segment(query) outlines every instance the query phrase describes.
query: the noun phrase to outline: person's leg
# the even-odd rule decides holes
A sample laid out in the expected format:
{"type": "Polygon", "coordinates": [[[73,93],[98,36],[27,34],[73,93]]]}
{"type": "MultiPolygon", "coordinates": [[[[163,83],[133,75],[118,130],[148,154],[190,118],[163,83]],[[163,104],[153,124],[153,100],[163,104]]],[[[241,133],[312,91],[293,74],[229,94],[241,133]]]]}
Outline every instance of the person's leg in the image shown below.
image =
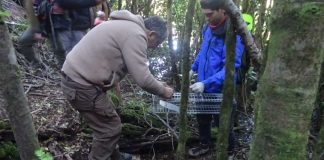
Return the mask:
{"type": "Polygon", "coordinates": [[[92,160],[105,160],[110,159],[110,157],[115,150],[118,141],[120,136],[121,130],[121,123],[120,119],[113,106],[113,104],[106,96],[105,92],[101,92],[95,100],[95,105],[93,111],[85,112],[80,112],[85,119],[85,121],[93,131],[93,138],[91,151],[88,157],[92,160]]]}
{"type": "Polygon", "coordinates": [[[56,30],[55,35],[51,34],[48,35],[49,37],[50,42],[53,49],[53,50],[55,57],[59,64],[59,67],[62,67],[65,60],[65,54],[66,50],[64,49],[66,48],[65,45],[64,47],[65,41],[69,41],[69,33],[67,33],[64,31],[60,31],[56,30]]]}
{"type": "Polygon", "coordinates": [[[120,136],[121,130],[121,121],[119,117],[114,108],[113,104],[103,91],[100,90],[95,87],[84,86],[76,83],[77,82],[70,81],[66,78],[62,78],[62,86],[63,92],[73,107],[78,110],[85,121],[93,131],[93,139],[91,151],[89,155],[89,160],[110,160],[111,156],[115,149],[120,136]]]}
{"type": "Polygon", "coordinates": [[[211,141],[211,125],[212,115],[210,114],[197,114],[197,118],[199,133],[200,139],[200,143],[204,145],[210,145],[211,141]]]}
{"type": "Polygon", "coordinates": [[[75,30],[70,32],[72,32],[72,35],[69,48],[67,48],[67,50],[68,52],[66,52],[66,56],[68,53],[69,51],[70,52],[77,43],[85,36],[86,32],[85,30],[75,30]]]}
{"type": "Polygon", "coordinates": [[[188,154],[191,156],[199,156],[204,154],[208,152],[210,147],[211,141],[211,125],[212,115],[210,114],[197,114],[197,118],[199,134],[200,144],[198,147],[196,147],[189,149],[188,154]]]}
{"type": "Polygon", "coordinates": [[[17,49],[22,55],[24,55],[27,60],[31,62],[39,62],[39,58],[35,53],[33,48],[33,44],[37,41],[34,40],[34,34],[37,32],[30,27],[28,27],[20,37],[19,37],[17,49]]]}
{"type": "MultiPolygon", "coordinates": [[[[55,48],[54,52],[60,64],[63,65],[66,56],[73,48],[82,38],[86,33],[87,32],[82,30],[72,31],[66,30],[62,30],[60,31],[56,31],[56,36],[55,38],[56,42],[57,43],[52,45],[55,46],[56,44],[56,50],[55,48]]],[[[53,41],[54,43],[54,40],[53,41]]]]}

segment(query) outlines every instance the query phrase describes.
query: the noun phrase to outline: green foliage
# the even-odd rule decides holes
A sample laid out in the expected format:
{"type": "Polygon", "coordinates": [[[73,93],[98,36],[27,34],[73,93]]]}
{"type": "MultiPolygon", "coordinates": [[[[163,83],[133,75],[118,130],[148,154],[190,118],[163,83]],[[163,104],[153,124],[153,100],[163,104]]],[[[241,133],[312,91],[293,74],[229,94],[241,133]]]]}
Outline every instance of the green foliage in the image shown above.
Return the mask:
{"type": "Polygon", "coordinates": [[[315,3],[308,3],[304,4],[304,5],[300,12],[299,12],[301,16],[303,16],[309,14],[315,15],[319,15],[321,11],[320,7],[315,3]]]}
{"type": "Polygon", "coordinates": [[[218,129],[217,127],[212,127],[211,130],[211,135],[212,139],[217,139],[218,129]]]}
{"type": "Polygon", "coordinates": [[[6,159],[15,160],[19,160],[20,158],[18,150],[15,144],[10,141],[8,142],[1,142],[0,145],[0,159],[6,159]]]}
{"type": "Polygon", "coordinates": [[[135,125],[128,123],[123,123],[122,130],[122,135],[128,137],[137,137],[142,136],[146,129],[140,126],[135,125]]]}
{"type": "Polygon", "coordinates": [[[9,122],[4,121],[0,121],[0,130],[2,129],[6,129],[11,127],[10,126],[9,122]]]}
{"type": "Polygon", "coordinates": [[[118,97],[115,93],[110,90],[107,92],[107,94],[110,98],[114,105],[115,106],[117,107],[118,105],[119,107],[120,101],[118,97]]]}
{"type": "Polygon", "coordinates": [[[142,99],[131,99],[126,101],[125,105],[121,108],[120,116],[121,114],[122,123],[126,123],[135,124],[142,127],[153,126],[158,127],[162,126],[161,122],[155,118],[150,115],[152,114],[149,114],[150,110],[150,107],[148,103],[147,103],[142,99]]]}
{"type": "Polygon", "coordinates": [[[21,32],[25,31],[28,27],[29,25],[27,20],[25,21],[24,21],[19,24],[15,26],[15,31],[19,33],[20,32],[21,32]]]}
{"type": "Polygon", "coordinates": [[[121,114],[123,117],[125,121],[127,121],[131,122],[135,120],[136,120],[139,122],[143,122],[144,119],[146,119],[146,115],[147,115],[149,111],[149,106],[148,108],[147,102],[146,104],[143,100],[137,99],[133,99],[126,101],[126,102],[125,106],[121,109],[121,114]]]}
{"type": "Polygon", "coordinates": [[[54,160],[53,156],[49,153],[47,153],[41,148],[40,148],[36,150],[35,153],[35,154],[39,160],[54,160]]]}
{"type": "Polygon", "coordinates": [[[8,17],[12,14],[9,13],[11,12],[5,11],[0,10],[0,18],[7,17],[8,17]]]}

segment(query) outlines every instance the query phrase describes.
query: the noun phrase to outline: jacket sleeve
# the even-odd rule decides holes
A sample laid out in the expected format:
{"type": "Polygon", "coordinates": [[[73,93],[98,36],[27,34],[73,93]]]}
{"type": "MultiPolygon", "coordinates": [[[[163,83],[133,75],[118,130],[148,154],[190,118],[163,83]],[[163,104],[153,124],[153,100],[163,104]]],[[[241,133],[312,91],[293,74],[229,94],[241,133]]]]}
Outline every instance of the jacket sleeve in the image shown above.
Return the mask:
{"type": "Polygon", "coordinates": [[[192,65],[191,68],[194,72],[197,72],[198,70],[199,63],[201,55],[201,52],[199,52],[192,65]]]}
{"type": "MultiPolygon", "coordinates": [[[[226,61],[225,57],[222,57],[222,61],[224,65],[221,70],[214,75],[203,81],[202,82],[206,85],[212,84],[215,85],[223,85],[225,78],[225,61],[226,61]]],[[[244,51],[244,45],[241,40],[240,36],[236,36],[236,49],[235,66],[235,79],[236,77],[236,72],[241,65],[242,56],[244,51]]],[[[226,55],[226,47],[225,45],[223,51],[225,54],[222,55],[226,55]]]]}
{"type": "Polygon", "coordinates": [[[97,5],[97,4],[96,0],[56,0],[55,2],[61,7],[65,9],[73,9],[88,8],[92,7],[96,5],[97,5]]]}
{"type": "Polygon", "coordinates": [[[145,36],[145,35],[139,33],[135,33],[133,34],[128,36],[127,40],[121,44],[121,51],[128,71],[134,79],[137,84],[143,89],[146,91],[156,95],[163,95],[164,91],[164,87],[163,84],[154,78],[149,69],[147,62],[148,62],[147,57],[147,42],[145,36]]]}

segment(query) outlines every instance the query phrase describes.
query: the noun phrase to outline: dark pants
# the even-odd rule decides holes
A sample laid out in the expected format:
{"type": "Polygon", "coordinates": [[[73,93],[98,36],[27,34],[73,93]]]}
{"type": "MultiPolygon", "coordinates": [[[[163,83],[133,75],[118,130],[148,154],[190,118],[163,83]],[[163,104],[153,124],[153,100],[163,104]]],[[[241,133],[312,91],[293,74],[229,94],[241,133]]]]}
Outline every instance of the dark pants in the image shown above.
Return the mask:
{"type": "MultiPolygon", "coordinates": [[[[73,30],[71,31],[67,30],[56,30],[55,32],[55,36],[52,35],[54,34],[49,34],[49,39],[53,48],[56,58],[61,66],[62,66],[65,60],[65,57],[69,51],[71,51],[74,46],[79,42],[86,33],[86,31],[84,30],[73,30]]],[[[18,48],[19,52],[25,56],[27,60],[31,61],[32,62],[38,62],[39,60],[39,56],[34,52],[33,45],[36,41],[35,39],[34,41],[34,35],[37,31],[32,29],[30,26],[20,37],[18,41],[18,48]]]]}
{"type": "MultiPolygon", "coordinates": [[[[217,127],[219,127],[219,114],[197,114],[198,130],[199,128],[200,143],[203,145],[210,145],[212,141],[211,140],[211,129],[212,125],[215,125],[217,127]],[[213,124],[212,124],[212,120],[214,120],[213,124]]],[[[229,144],[228,151],[231,152],[234,150],[235,144],[235,135],[233,129],[233,118],[236,107],[236,105],[233,105],[233,110],[231,116],[231,123],[229,137],[229,144]]]]}
{"type": "Polygon", "coordinates": [[[120,118],[114,108],[112,101],[107,97],[106,93],[97,87],[93,86],[86,86],[75,82],[65,75],[63,75],[61,84],[63,93],[74,108],[78,111],[85,121],[93,131],[93,138],[91,151],[89,155],[89,160],[110,160],[113,153],[116,149],[116,145],[119,139],[121,132],[121,122],[120,118]]]}

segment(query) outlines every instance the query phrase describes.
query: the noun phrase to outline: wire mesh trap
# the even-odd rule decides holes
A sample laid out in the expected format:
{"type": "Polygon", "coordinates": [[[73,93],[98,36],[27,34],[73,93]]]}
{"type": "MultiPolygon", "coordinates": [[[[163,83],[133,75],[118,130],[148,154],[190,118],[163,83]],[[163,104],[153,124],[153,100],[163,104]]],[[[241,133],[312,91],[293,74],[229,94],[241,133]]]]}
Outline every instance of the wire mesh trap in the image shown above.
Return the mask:
{"type": "MultiPolygon", "coordinates": [[[[220,106],[223,98],[223,95],[219,93],[189,93],[188,105],[187,112],[189,114],[219,114],[220,110],[220,106]]],[[[180,111],[180,106],[181,94],[177,92],[178,93],[174,93],[171,99],[164,99],[160,97],[153,95],[152,112],[155,113],[179,113],[180,111]]]]}

